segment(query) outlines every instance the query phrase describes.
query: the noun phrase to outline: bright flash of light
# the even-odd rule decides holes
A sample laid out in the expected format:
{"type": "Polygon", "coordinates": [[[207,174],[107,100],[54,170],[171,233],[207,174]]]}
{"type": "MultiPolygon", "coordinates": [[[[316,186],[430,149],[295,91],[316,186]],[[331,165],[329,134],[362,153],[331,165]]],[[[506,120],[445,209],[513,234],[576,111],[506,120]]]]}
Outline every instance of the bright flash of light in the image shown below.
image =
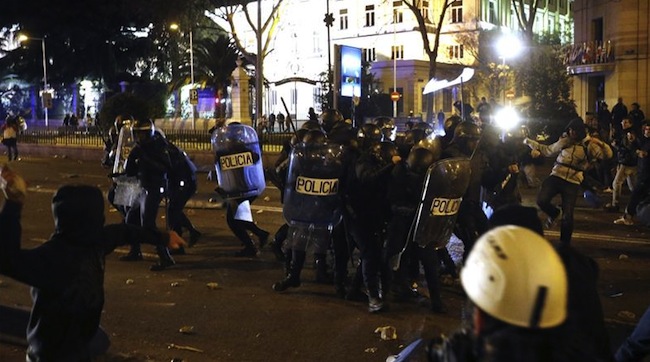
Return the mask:
{"type": "Polygon", "coordinates": [[[505,107],[498,111],[495,117],[495,121],[498,127],[505,131],[511,130],[515,127],[520,123],[520,119],[518,114],[513,107],[505,107]]]}

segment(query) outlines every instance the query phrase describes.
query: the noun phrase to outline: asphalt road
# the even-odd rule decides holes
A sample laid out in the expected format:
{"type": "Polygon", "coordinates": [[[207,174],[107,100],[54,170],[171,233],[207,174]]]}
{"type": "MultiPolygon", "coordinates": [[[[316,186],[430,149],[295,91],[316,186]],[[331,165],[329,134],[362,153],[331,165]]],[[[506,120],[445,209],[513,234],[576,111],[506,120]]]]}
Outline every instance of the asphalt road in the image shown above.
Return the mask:
{"type": "MultiPolygon", "coordinates": [[[[127,250],[119,249],[108,257],[105,287],[107,297],[102,323],[112,342],[109,353],[98,361],[304,361],[382,361],[418,337],[431,338],[443,333],[449,334],[461,326],[465,299],[459,285],[445,286],[442,297],[450,311],[444,316],[429,313],[426,299],[390,304],[388,312],[372,315],[366,311],[366,303],[340,300],[336,297],[332,286],[314,283],[313,269],[309,263],[303,273],[303,286],[283,293],[272,292],[271,285],[283,276],[282,266],[268,249],[264,249],[258,258],[236,258],[231,255],[241,246],[225,225],[225,213],[218,203],[210,202],[215,184],[206,180],[202,172],[198,192],[186,212],[203,234],[203,239],[185,255],[176,257],[177,265],[162,272],[149,272],[148,267],[157,260],[152,249],[144,248],[146,261],[131,263],[117,261],[127,250]],[[376,328],[394,326],[397,336],[395,340],[382,340],[376,328]]],[[[589,208],[580,202],[576,215],[576,230],[573,243],[577,248],[595,259],[601,268],[599,285],[613,347],[619,344],[648,306],[650,278],[650,229],[644,227],[613,225],[616,215],[589,208]]],[[[66,183],[89,183],[107,190],[110,183],[99,163],[78,161],[53,156],[49,158],[26,157],[13,165],[28,180],[29,190],[23,217],[23,246],[29,248],[44,242],[52,231],[50,200],[56,187],[66,183]]],[[[253,204],[254,218],[260,227],[273,232],[283,223],[278,189],[270,187],[253,204]]],[[[27,309],[31,304],[27,287],[0,275],[0,305],[27,309]]],[[[0,342],[0,361],[24,361],[24,346],[0,342]]],[[[525,203],[532,205],[536,190],[525,189],[525,203]]],[[[106,208],[108,222],[119,222],[119,214],[106,208]]],[[[557,229],[546,233],[551,240],[558,240],[557,229]]],[[[158,225],[164,225],[162,208],[158,225]]]]}

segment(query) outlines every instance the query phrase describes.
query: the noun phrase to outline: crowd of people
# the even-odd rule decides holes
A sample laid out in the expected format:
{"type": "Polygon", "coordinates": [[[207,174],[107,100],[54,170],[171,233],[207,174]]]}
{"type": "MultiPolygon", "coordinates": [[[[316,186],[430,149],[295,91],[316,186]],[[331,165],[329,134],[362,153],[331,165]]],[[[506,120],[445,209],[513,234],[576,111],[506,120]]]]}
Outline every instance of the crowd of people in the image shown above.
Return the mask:
{"type": "Polygon", "coordinates": [[[617,224],[634,225],[636,221],[644,224],[650,224],[650,220],[644,217],[640,220],[636,220],[639,209],[650,204],[650,169],[648,153],[650,152],[650,126],[639,104],[634,101],[629,111],[622,98],[618,98],[617,102],[610,112],[607,103],[601,102],[595,115],[591,115],[587,121],[587,129],[591,137],[599,139],[613,148],[614,157],[597,162],[586,174],[587,187],[601,191],[602,193],[611,194],[611,201],[603,203],[603,209],[607,212],[623,214],[613,222],[617,224]],[[621,196],[626,185],[630,195],[627,205],[621,205],[621,196]]]}
{"type": "MultiPolygon", "coordinates": [[[[245,247],[235,255],[252,258],[268,242],[285,267],[283,275],[271,288],[278,293],[300,287],[308,250],[313,250],[317,281],[331,284],[337,297],[366,302],[370,313],[386,311],[389,304],[420,299],[418,284],[425,284],[431,312],[438,314],[448,311],[440,289],[441,272],[459,279],[474,315],[470,328],[431,342],[426,352],[431,360],[490,361],[608,361],[613,359],[597,290],[598,264],[572,247],[573,211],[580,186],[585,187],[592,165],[613,158],[611,144],[592,133],[580,117],[567,122],[566,133],[552,145],[540,144],[518,131],[504,136],[491,122],[490,111],[483,108],[480,123],[454,115],[444,121],[445,137],[434,136],[432,125],[421,121],[396,139],[393,120],[384,116],[356,128],[336,110],[330,109],[304,123],[285,146],[273,168],[260,173],[261,153],[254,137],[247,136],[248,127],[232,121],[213,131],[212,140],[219,186],[216,190],[227,203],[227,225],[245,247]],[[267,176],[281,191],[285,222],[269,242],[270,234],[253,222],[249,204],[265,189],[263,184],[267,176]],[[557,156],[551,174],[543,180],[536,204],[548,217],[544,226],[536,208],[522,206],[518,179],[524,159],[557,156]],[[452,233],[462,241],[464,250],[461,261],[455,263],[445,247],[452,233]],[[551,228],[561,219],[561,240],[556,246],[544,237],[544,228],[551,228]],[[561,210],[549,203],[558,193],[562,198],[561,210]],[[333,275],[328,275],[328,252],[333,256],[333,275]],[[349,276],[350,260],[355,267],[349,276]],[[493,211],[486,215],[485,204],[493,211]],[[248,233],[257,235],[257,244],[248,233]]],[[[142,261],[140,243],[154,244],[160,260],[150,268],[159,271],[175,265],[170,250],[184,253],[183,231],[189,231],[189,246],[195,245],[201,235],[182,210],[196,191],[196,167],[184,152],[168,140],[150,119],[137,120],[121,115],[117,117],[107,140],[104,163],[112,172],[113,185],[107,199],[122,214],[124,222],[116,226],[104,226],[103,197],[96,187],[77,185],[61,187],[52,199],[56,233],[41,247],[31,250],[20,249],[20,211],[25,197],[25,182],[9,168],[2,168],[4,206],[0,212],[0,272],[33,286],[43,296],[35,298],[29,337],[28,360],[88,360],[87,347],[97,331],[103,300],[103,257],[119,245],[130,245],[130,251],[121,261],[142,261]],[[167,198],[167,226],[161,229],[155,224],[161,199],[167,198]],[[61,274],[57,283],[44,283],[38,275],[49,275],[61,274]],[[61,308],[43,310],[43,303],[54,303],[61,308]],[[67,318],[72,313],[81,313],[82,318],[67,318]],[[72,216],[83,210],[83,218],[72,216]],[[61,335],[60,330],[77,331],[61,335]],[[39,264],[42,269],[25,267],[39,264]]],[[[647,326],[642,325],[616,355],[620,362],[647,351],[647,326]]],[[[634,193],[623,218],[633,218],[634,193]]],[[[635,184],[634,192],[648,186],[643,178],[635,184]]],[[[641,124],[645,138],[650,138],[650,124],[641,124]]]]}

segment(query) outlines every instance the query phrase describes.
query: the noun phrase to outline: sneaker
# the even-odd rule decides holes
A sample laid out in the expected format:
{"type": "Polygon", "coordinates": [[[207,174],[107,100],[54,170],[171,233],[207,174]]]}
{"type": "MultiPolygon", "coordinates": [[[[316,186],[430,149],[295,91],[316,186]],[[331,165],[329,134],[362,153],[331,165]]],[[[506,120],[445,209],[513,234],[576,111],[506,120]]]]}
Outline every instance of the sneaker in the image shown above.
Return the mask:
{"type": "Polygon", "coordinates": [[[619,212],[619,205],[617,204],[608,203],[604,206],[604,210],[607,212],[619,212]]]}
{"type": "Polygon", "coordinates": [[[384,304],[381,298],[372,297],[368,297],[368,311],[371,313],[377,313],[381,311],[384,307],[384,304]]]}
{"type": "Polygon", "coordinates": [[[603,192],[605,193],[609,193],[609,194],[613,193],[613,189],[610,187],[608,187],[604,189],[603,192]]]}
{"type": "Polygon", "coordinates": [[[560,211],[558,215],[554,218],[553,218],[549,216],[546,221],[544,226],[548,229],[551,229],[557,226],[558,222],[558,221],[562,219],[562,211],[560,208],[559,212],[560,211]]]}
{"type": "Polygon", "coordinates": [[[619,219],[614,220],[614,224],[621,225],[626,225],[631,226],[629,225],[634,225],[634,221],[633,221],[631,216],[626,214],[626,215],[621,216],[619,219]]]}
{"type": "Polygon", "coordinates": [[[193,247],[198,241],[201,238],[202,234],[202,233],[197,230],[191,230],[190,232],[190,236],[189,240],[188,247],[193,247]]]}

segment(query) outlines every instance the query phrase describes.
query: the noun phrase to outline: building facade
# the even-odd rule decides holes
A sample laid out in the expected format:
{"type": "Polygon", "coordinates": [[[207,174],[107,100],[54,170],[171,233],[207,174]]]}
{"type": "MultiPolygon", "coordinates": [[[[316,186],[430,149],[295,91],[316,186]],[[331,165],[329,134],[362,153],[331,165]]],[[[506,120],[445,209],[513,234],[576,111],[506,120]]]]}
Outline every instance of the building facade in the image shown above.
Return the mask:
{"type": "Polygon", "coordinates": [[[600,101],[605,101],[611,108],[617,101],[620,96],[628,107],[634,102],[639,103],[642,109],[649,106],[650,79],[648,51],[650,35],[650,3],[646,0],[611,1],[607,0],[576,0],[573,7],[575,23],[575,42],[567,51],[566,59],[568,72],[573,75],[573,94],[576,101],[579,115],[584,115],[588,112],[596,112],[600,101]]]}
{"type": "MultiPolygon", "coordinates": [[[[428,57],[415,15],[402,0],[284,0],[277,33],[273,39],[273,49],[264,60],[264,76],[270,83],[265,92],[265,109],[271,112],[285,111],[281,100],[285,100],[290,112],[302,120],[310,106],[319,110],[320,84],[330,65],[334,64],[334,45],[346,45],[362,49],[364,60],[370,63],[370,71],[378,82],[378,92],[384,93],[399,92],[398,116],[425,114],[427,98],[421,93],[429,79],[428,57]],[[328,9],[335,19],[328,31],[323,20],[328,9]]],[[[420,10],[427,25],[429,39],[433,42],[436,26],[441,25],[440,45],[437,58],[438,68],[437,77],[456,77],[462,67],[475,65],[476,60],[466,41],[469,37],[476,37],[480,30],[498,27],[514,30],[518,28],[517,17],[511,0],[456,0],[449,7],[441,24],[437,24],[445,0],[419,0],[420,10]]],[[[570,8],[572,0],[541,0],[538,5],[534,31],[556,32],[564,39],[572,39],[573,26],[570,8]]],[[[438,91],[434,96],[435,110],[443,109],[447,113],[452,111],[452,103],[460,97],[459,87],[438,91]]],[[[250,51],[255,52],[255,37],[242,13],[235,21],[238,33],[250,51]]],[[[278,0],[263,0],[263,14],[268,14],[268,8],[278,0]]],[[[227,23],[219,22],[221,26],[228,29],[227,23]]]]}

